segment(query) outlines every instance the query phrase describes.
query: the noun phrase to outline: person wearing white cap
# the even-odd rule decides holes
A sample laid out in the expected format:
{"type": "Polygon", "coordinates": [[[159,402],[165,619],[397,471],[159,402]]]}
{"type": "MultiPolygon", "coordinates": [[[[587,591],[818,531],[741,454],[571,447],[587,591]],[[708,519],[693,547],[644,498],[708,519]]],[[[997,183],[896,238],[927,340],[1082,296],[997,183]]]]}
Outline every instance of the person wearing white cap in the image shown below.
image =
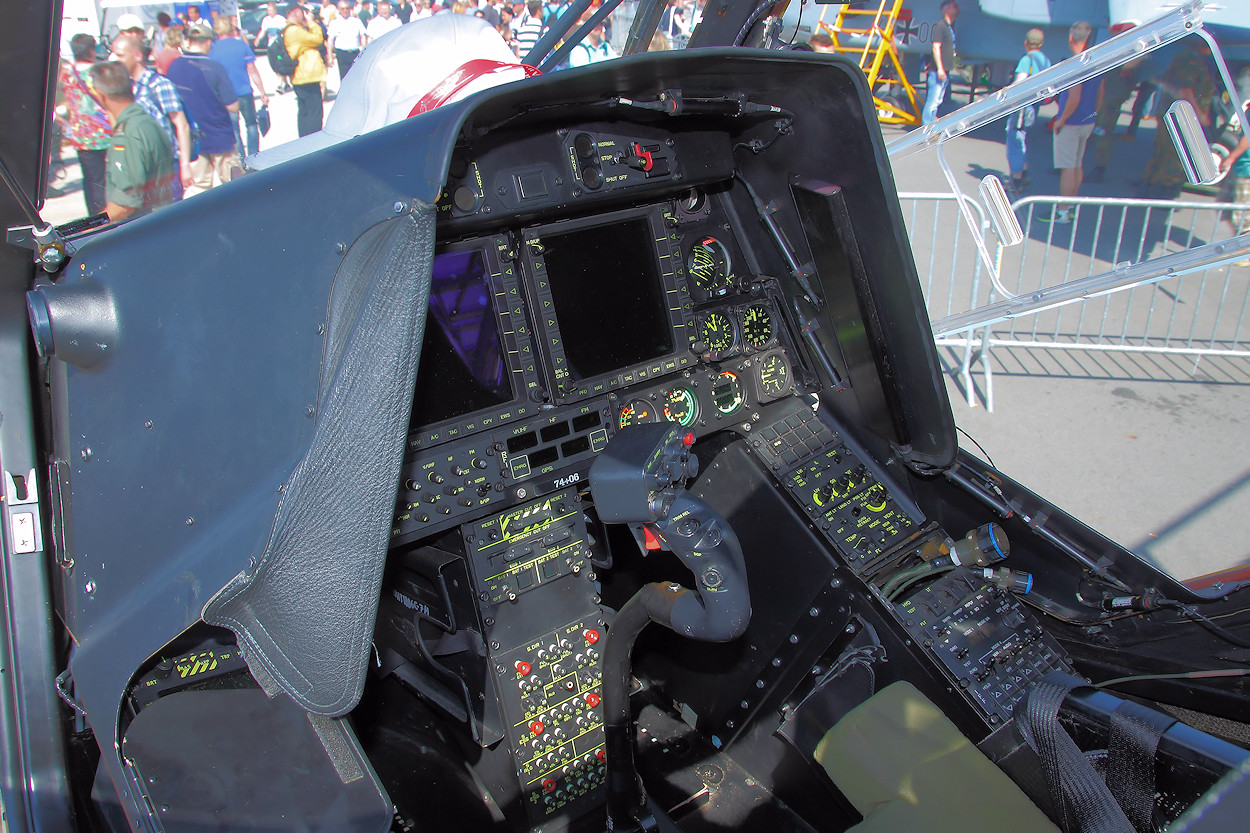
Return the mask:
{"type": "Polygon", "coordinates": [[[118,17],[117,25],[119,33],[133,33],[142,35],[144,31],[144,25],[141,19],[138,15],[131,13],[125,13],[118,17]]]}
{"type": "Polygon", "coordinates": [[[534,74],[538,71],[522,66],[497,31],[481,18],[450,14],[416,20],[384,36],[366,48],[344,81],[322,130],[248,157],[244,162],[249,170],[263,169],[331,146],[477,92],[534,74]]]}

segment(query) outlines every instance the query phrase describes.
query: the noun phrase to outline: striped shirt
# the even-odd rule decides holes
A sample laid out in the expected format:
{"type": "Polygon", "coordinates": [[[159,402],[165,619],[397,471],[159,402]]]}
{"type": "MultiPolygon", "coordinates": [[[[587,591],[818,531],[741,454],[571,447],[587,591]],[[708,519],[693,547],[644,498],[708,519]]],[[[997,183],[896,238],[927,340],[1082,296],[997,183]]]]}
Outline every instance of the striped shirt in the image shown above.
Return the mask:
{"type": "Polygon", "coordinates": [[[516,45],[518,56],[523,58],[536,44],[544,28],[542,19],[538,17],[531,17],[516,29],[516,45]]]}
{"type": "Polygon", "coordinates": [[[183,107],[174,84],[165,77],[158,74],[151,69],[145,68],[143,74],[132,82],[134,99],[162,128],[170,140],[175,159],[179,158],[179,147],[176,134],[170,117],[171,113],[183,111],[183,107]]]}

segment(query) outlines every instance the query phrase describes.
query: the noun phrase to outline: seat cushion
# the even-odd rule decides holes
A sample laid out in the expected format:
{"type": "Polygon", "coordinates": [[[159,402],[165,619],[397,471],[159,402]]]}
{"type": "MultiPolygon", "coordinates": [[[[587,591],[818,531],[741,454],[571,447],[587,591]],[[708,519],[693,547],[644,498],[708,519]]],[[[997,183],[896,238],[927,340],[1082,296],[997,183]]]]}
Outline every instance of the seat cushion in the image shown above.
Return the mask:
{"type": "Polygon", "coordinates": [[[897,681],[852,710],[825,734],[814,755],[841,791],[865,819],[854,831],[922,830],[928,833],[965,833],[976,830],[1010,830],[1014,833],[1057,833],[1058,829],[1009,778],[968,740],[945,715],[910,683],[897,681]]]}

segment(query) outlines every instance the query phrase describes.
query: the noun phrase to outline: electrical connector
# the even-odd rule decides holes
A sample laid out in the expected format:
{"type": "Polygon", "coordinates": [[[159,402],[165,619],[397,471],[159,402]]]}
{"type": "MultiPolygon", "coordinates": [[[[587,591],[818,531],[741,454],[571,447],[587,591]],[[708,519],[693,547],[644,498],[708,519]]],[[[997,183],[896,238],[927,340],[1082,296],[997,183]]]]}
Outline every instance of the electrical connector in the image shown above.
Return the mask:
{"type": "Polygon", "coordinates": [[[1103,597],[1102,606],[1105,610],[1114,611],[1153,611],[1163,606],[1167,601],[1161,594],[1155,591],[1148,591],[1138,595],[1110,596],[1103,597]]]}
{"type": "Polygon", "coordinates": [[[1002,560],[1006,558],[1010,551],[1010,544],[1000,524],[992,522],[983,525],[971,531],[962,539],[955,542],[950,555],[952,562],[959,566],[978,566],[985,567],[1002,560]]]}
{"type": "Polygon", "coordinates": [[[1010,592],[1024,595],[1031,591],[1033,584],[1033,576],[1029,572],[1013,570],[1009,568],[985,568],[977,572],[985,579],[999,587],[1010,592]]]}

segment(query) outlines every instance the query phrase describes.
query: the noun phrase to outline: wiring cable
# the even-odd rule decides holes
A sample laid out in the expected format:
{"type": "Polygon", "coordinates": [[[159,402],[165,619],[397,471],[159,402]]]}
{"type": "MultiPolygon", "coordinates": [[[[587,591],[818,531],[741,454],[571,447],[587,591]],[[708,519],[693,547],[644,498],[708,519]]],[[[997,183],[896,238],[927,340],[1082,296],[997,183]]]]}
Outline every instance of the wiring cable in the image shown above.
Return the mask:
{"type": "Polygon", "coordinates": [[[955,564],[937,565],[927,563],[901,571],[893,576],[882,589],[882,594],[892,603],[899,594],[914,582],[927,577],[936,576],[954,569],[955,564]]]}
{"type": "Polygon", "coordinates": [[[962,428],[958,426],[956,426],[958,432],[962,434],[980,451],[982,455],[992,468],[996,469],[998,468],[988,453],[972,435],[962,428]]]}
{"type": "Polygon", "coordinates": [[[1221,638],[1238,647],[1250,649],[1250,642],[1237,636],[1191,606],[1169,599],[1163,599],[1158,602],[1160,607],[1172,609],[1179,611],[1221,638]]]}
{"type": "Polygon", "coordinates": [[[1217,678],[1225,678],[1250,676],[1250,668],[1232,668],[1230,669],[1220,669],[1184,672],[1131,675],[1109,679],[1093,684],[1093,687],[1099,689],[1117,686],[1126,683],[1142,681],[1186,679],[1191,680],[1217,678]]]}

